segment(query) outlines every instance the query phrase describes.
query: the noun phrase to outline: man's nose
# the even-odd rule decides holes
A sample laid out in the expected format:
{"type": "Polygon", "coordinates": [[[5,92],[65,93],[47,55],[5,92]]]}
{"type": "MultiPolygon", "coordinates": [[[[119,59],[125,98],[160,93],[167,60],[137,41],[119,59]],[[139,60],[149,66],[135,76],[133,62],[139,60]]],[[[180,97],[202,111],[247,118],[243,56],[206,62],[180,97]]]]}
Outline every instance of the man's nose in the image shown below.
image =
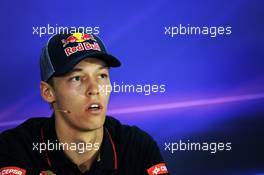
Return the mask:
{"type": "Polygon", "coordinates": [[[95,82],[90,82],[88,86],[86,94],[89,96],[94,95],[99,95],[99,91],[98,84],[95,82]]]}

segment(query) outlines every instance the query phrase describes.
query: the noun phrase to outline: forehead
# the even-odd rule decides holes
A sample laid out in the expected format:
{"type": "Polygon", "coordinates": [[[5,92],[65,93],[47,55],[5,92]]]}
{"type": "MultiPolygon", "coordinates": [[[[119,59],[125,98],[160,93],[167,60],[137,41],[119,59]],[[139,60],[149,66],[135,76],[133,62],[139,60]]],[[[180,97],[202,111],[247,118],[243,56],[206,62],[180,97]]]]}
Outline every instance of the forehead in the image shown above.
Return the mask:
{"type": "Polygon", "coordinates": [[[60,80],[62,80],[67,77],[79,72],[79,73],[92,74],[96,73],[98,71],[103,69],[108,71],[109,68],[107,64],[103,61],[99,59],[95,58],[86,58],[79,62],[72,70],[65,74],[60,76],[56,76],[52,77],[53,81],[56,82],[60,80]]]}

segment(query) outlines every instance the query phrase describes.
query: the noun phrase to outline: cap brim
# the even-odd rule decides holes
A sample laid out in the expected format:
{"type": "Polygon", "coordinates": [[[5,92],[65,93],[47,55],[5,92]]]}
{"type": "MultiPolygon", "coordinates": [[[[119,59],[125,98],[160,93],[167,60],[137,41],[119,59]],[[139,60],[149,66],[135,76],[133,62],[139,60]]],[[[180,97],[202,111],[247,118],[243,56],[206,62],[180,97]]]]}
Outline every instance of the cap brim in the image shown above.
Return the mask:
{"type": "Polygon", "coordinates": [[[64,68],[60,70],[56,70],[56,73],[54,73],[54,76],[61,76],[67,74],[69,72],[81,61],[88,58],[96,58],[103,61],[108,65],[106,66],[113,67],[119,67],[121,66],[121,62],[115,57],[109,54],[100,52],[101,53],[91,53],[84,55],[81,56],[77,58],[75,58],[70,62],[66,65],[62,67],[64,68]]]}

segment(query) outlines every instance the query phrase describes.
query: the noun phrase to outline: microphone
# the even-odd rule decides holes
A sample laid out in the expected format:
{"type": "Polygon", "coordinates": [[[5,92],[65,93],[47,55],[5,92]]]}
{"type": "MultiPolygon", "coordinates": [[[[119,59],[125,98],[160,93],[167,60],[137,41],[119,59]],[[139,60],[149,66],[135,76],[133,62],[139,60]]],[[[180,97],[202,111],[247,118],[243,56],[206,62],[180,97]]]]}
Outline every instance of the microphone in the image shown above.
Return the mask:
{"type": "Polygon", "coordinates": [[[72,113],[68,110],[61,110],[57,109],[54,111],[61,111],[59,112],[69,113],[67,114],[72,113]]]}

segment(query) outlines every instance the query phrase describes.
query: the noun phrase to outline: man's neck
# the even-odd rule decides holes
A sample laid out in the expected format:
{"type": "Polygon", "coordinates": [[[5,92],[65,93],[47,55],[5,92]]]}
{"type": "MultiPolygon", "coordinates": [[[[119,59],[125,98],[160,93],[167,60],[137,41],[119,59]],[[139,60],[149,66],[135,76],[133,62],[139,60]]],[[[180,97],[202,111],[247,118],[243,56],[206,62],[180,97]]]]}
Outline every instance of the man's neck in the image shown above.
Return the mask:
{"type": "Polygon", "coordinates": [[[55,118],[55,127],[56,133],[60,143],[66,143],[69,145],[75,145],[76,150],[70,149],[65,149],[64,152],[79,168],[82,172],[89,170],[93,162],[98,158],[101,144],[103,139],[103,127],[94,130],[88,131],[81,131],[68,125],[63,119],[58,117],[59,118],[55,118]],[[88,145],[88,147],[85,146],[88,145]]]}

